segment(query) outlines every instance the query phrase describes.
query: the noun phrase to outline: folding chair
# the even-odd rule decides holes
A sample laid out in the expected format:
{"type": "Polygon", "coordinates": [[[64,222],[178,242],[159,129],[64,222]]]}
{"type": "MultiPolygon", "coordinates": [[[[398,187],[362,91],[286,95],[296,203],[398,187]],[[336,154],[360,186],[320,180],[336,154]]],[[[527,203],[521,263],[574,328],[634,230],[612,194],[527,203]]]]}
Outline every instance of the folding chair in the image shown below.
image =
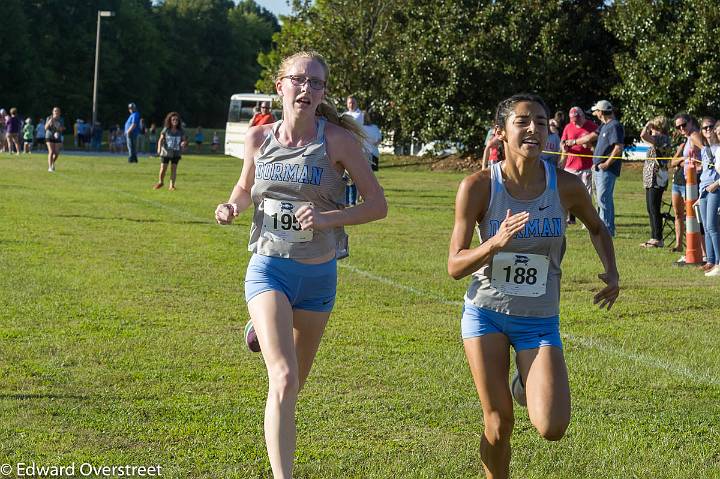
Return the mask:
{"type": "Polygon", "coordinates": [[[666,246],[672,246],[675,242],[675,218],[673,215],[673,207],[671,202],[663,201],[661,208],[666,207],[664,212],[661,212],[662,224],[663,231],[666,231],[663,240],[666,246]],[[669,243],[667,242],[668,238],[673,240],[669,243]]]}

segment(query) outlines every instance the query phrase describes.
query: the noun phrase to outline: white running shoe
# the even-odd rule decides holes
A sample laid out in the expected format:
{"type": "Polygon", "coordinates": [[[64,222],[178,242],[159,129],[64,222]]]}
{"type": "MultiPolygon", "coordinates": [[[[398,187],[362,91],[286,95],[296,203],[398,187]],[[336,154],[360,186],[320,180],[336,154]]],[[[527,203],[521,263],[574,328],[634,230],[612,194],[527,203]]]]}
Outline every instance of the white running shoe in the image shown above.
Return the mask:
{"type": "Polygon", "coordinates": [[[53,172],[54,170],[54,169],[50,167],[49,169],[48,167],[48,172],[53,172]]]}
{"type": "Polygon", "coordinates": [[[705,276],[709,277],[720,276],[720,265],[715,265],[712,269],[704,273],[705,276]]]}
{"type": "Polygon", "coordinates": [[[527,407],[526,396],[525,388],[518,370],[516,369],[511,382],[511,393],[513,398],[517,404],[523,407],[527,407]]]}

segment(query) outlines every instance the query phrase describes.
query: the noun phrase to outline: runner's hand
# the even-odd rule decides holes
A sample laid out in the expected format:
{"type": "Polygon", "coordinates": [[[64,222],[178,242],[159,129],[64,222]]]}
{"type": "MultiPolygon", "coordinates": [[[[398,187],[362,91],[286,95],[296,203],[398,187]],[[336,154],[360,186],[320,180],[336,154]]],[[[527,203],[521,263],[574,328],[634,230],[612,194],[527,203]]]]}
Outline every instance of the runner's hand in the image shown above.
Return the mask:
{"type": "Polygon", "coordinates": [[[597,293],[594,297],[594,304],[599,304],[600,309],[606,308],[609,311],[618,297],[620,288],[619,287],[619,278],[617,273],[611,275],[607,273],[602,273],[598,275],[599,279],[606,283],[607,286],[597,293]]]}
{"type": "Polygon", "coordinates": [[[236,216],[236,208],[234,208],[232,204],[228,203],[224,203],[218,205],[215,211],[215,218],[218,224],[224,225],[231,224],[236,216]]]}
{"type": "Polygon", "coordinates": [[[306,205],[304,205],[299,208],[295,214],[296,219],[298,220],[303,230],[313,229],[322,230],[327,228],[327,222],[321,213],[314,208],[306,205]]]}
{"type": "Polygon", "coordinates": [[[506,218],[502,222],[498,231],[493,238],[500,249],[506,246],[514,236],[514,235],[523,230],[529,219],[529,212],[523,212],[511,215],[511,210],[507,209],[506,218]]]}

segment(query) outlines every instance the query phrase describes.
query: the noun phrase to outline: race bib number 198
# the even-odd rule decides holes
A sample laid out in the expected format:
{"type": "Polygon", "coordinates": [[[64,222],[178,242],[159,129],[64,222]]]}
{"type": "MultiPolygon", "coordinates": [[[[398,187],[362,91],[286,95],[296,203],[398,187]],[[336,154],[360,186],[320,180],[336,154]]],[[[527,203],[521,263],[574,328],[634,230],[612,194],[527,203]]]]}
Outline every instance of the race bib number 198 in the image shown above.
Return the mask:
{"type": "Polygon", "coordinates": [[[262,232],[263,236],[278,240],[294,243],[311,241],[313,237],[313,229],[302,230],[300,223],[295,216],[295,212],[303,205],[312,206],[311,202],[277,200],[268,198],[265,198],[263,202],[264,218],[263,217],[262,232]]]}
{"type": "Polygon", "coordinates": [[[536,297],[545,295],[549,264],[549,258],[545,255],[506,252],[496,254],[493,259],[491,283],[499,292],[514,296],[536,297]]]}

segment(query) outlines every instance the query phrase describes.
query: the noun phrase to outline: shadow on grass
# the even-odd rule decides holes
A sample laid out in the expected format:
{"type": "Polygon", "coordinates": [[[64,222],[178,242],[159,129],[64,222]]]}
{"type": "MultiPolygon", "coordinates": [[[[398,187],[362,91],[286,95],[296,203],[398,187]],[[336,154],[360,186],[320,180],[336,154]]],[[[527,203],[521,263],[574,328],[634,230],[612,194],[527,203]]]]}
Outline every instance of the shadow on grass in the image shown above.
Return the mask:
{"type": "Polygon", "coordinates": [[[116,216],[100,217],[90,215],[68,214],[58,214],[56,215],[49,215],[53,217],[66,218],[80,218],[105,221],[112,220],[120,220],[141,223],[151,223],[174,224],[203,224],[201,225],[213,224],[213,221],[186,220],[184,221],[171,221],[158,219],[144,218],[132,218],[116,216]]]}
{"type": "Polygon", "coordinates": [[[428,160],[422,161],[410,162],[404,163],[400,162],[396,163],[382,164],[380,169],[393,168],[399,168],[411,166],[417,166],[430,165],[436,162],[437,160],[433,159],[429,161],[428,160]]]}
{"type": "Polygon", "coordinates": [[[0,393],[0,400],[4,399],[21,400],[44,399],[64,399],[87,400],[92,398],[88,396],[67,394],[56,394],[52,393],[34,394],[8,393],[0,393]]]}

